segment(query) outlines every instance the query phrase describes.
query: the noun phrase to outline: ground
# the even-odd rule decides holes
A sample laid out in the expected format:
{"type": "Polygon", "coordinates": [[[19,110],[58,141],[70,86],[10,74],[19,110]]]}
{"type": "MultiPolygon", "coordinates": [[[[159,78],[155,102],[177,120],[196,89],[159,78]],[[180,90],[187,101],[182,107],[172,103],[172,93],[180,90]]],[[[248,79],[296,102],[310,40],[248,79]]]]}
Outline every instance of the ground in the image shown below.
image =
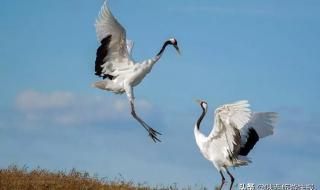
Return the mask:
{"type": "MultiPolygon", "coordinates": [[[[146,184],[136,184],[132,182],[121,179],[113,179],[113,180],[91,176],[86,172],[80,172],[74,169],[68,172],[63,171],[53,172],[44,169],[38,168],[32,170],[28,170],[27,167],[20,167],[13,165],[5,169],[0,169],[0,190],[152,190],[156,189],[167,190],[177,190],[177,185],[151,187],[146,184]]],[[[191,189],[190,187],[188,188],[181,188],[184,189],[191,189]]],[[[200,189],[206,189],[205,187],[200,189]]]]}

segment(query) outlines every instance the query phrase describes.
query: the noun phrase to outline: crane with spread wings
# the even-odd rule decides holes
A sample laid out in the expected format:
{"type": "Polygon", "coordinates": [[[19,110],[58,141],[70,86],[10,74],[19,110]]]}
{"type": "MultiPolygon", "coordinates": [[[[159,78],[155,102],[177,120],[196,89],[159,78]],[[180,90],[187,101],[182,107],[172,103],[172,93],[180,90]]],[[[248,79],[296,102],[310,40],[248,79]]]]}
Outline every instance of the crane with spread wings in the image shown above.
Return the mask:
{"type": "Polygon", "coordinates": [[[161,57],[164,51],[168,45],[172,45],[177,51],[179,54],[179,50],[176,39],[172,38],[164,42],[163,46],[157,54],[153,58],[140,62],[136,62],[131,58],[131,54],[133,46],[133,42],[126,39],[126,31],[112,14],[108,7],[106,0],[102,7],[95,25],[96,27],[97,38],[101,44],[99,48],[97,49],[95,65],[95,75],[96,75],[104,79],[94,83],[92,86],[104,90],[110,91],[117,94],[126,93],[128,99],[130,103],[131,111],[132,116],[145,128],[154,142],[160,141],[157,135],[162,135],[152,128],[143,120],[138,116],[135,110],[133,87],[137,86],[152,69],[155,64],[161,57]]]}
{"type": "Polygon", "coordinates": [[[198,119],[194,127],[194,133],[196,142],[201,152],[206,159],[212,162],[215,167],[219,172],[222,178],[220,189],[222,188],[225,181],[224,174],[221,172],[226,171],[229,176],[230,176],[231,180],[230,190],[232,189],[234,178],[227,168],[230,167],[237,167],[249,164],[251,161],[247,156],[248,154],[259,140],[260,139],[273,134],[274,125],[278,115],[274,112],[250,112],[248,101],[244,100],[230,104],[226,104],[216,109],[215,112],[214,125],[212,130],[208,136],[206,136],[200,132],[200,124],[207,112],[208,108],[207,102],[201,100],[197,100],[202,109],[202,114],[198,119]]]}

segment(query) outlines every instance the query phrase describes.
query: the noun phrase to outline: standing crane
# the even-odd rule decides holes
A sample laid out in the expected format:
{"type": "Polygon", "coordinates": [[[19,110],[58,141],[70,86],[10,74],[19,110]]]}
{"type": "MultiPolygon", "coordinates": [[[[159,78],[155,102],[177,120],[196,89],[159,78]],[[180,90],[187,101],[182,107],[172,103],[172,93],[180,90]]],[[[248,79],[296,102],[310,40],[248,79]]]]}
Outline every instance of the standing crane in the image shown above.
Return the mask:
{"type": "Polygon", "coordinates": [[[206,159],[212,162],[215,167],[220,173],[222,180],[220,187],[221,190],[224,184],[225,180],[223,173],[224,170],[230,176],[231,180],[230,190],[231,190],[234,182],[234,178],[227,168],[230,167],[237,167],[249,164],[251,161],[247,156],[250,151],[259,140],[260,139],[273,134],[274,125],[277,118],[277,114],[273,112],[262,112],[252,113],[249,107],[248,101],[245,100],[236,102],[231,104],[226,104],[220,107],[215,110],[214,127],[208,136],[206,136],[200,132],[200,124],[207,112],[208,106],[206,102],[202,100],[197,100],[203,110],[195,125],[194,132],[196,142],[201,152],[206,159]]]}
{"type": "Polygon", "coordinates": [[[95,24],[97,37],[101,44],[99,48],[97,49],[95,65],[95,75],[103,78],[103,80],[95,82],[92,86],[103,90],[111,91],[116,94],[126,93],[128,99],[130,104],[132,116],[145,128],[154,142],[160,141],[157,135],[162,135],[152,128],[138,116],[135,110],[133,87],[139,84],[151,70],[155,64],[161,57],[164,51],[168,45],[172,45],[177,51],[179,54],[179,49],[177,44],[177,40],[173,38],[165,41],[159,53],[154,57],[139,63],[134,61],[131,57],[131,54],[133,46],[133,42],[126,39],[126,31],[111,13],[105,0],[95,24]]]}

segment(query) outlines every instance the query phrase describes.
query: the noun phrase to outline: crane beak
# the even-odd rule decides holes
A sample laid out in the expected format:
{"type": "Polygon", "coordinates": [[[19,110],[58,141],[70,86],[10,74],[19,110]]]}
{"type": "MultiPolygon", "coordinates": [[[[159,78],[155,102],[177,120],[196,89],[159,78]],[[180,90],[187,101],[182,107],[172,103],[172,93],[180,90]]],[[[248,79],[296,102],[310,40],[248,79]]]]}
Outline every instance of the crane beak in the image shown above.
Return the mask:
{"type": "Polygon", "coordinates": [[[174,47],[179,55],[181,54],[178,46],[176,45],[174,45],[174,47]]]}
{"type": "Polygon", "coordinates": [[[198,99],[197,99],[194,101],[200,104],[202,101],[198,99]]]}

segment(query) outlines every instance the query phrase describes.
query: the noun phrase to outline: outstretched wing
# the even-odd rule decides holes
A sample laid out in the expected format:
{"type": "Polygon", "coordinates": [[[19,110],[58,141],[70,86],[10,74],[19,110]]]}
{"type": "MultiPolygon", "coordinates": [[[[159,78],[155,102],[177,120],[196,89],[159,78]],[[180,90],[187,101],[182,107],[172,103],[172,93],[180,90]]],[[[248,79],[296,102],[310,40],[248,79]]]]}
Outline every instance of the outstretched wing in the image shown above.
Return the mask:
{"type": "Polygon", "coordinates": [[[254,128],[259,136],[259,138],[263,138],[267,136],[272,135],[274,132],[274,127],[276,122],[278,118],[278,114],[275,112],[257,112],[253,113],[251,118],[249,122],[245,125],[246,128],[250,128],[250,127],[254,128]]]}
{"type": "Polygon", "coordinates": [[[128,67],[129,61],[128,62],[129,54],[127,46],[126,33],[125,30],[112,14],[107,5],[107,1],[105,1],[102,7],[98,17],[95,24],[97,37],[101,44],[97,51],[97,55],[95,65],[96,75],[101,76],[106,76],[112,74],[114,71],[124,69],[128,67]]]}
{"type": "Polygon", "coordinates": [[[249,122],[241,129],[241,148],[239,154],[242,155],[246,156],[260,139],[273,134],[274,130],[274,126],[277,119],[277,113],[273,112],[256,112],[258,113],[253,113],[251,118],[249,122]]]}
{"type": "Polygon", "coordinates": [[[213,139],[220,138],[225,139],[227,147],[227,155],[230,157],[235,157],[236,153],[240,150],[240,129],[246,125],[250,119],[251,115],[251,111],[249,107],[248,101],[244,100],[240,101],[230,104],[226,104],[216,109],[215,112],[214,127],[209,136],[209,139],[213,139]]]}

